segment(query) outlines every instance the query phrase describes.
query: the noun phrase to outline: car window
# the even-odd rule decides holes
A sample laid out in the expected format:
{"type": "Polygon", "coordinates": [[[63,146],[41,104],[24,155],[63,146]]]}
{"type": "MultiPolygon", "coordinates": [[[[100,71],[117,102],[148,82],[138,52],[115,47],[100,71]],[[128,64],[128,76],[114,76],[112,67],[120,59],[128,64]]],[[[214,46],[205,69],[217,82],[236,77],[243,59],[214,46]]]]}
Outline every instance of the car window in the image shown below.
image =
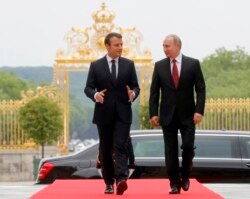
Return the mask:
{"type": "Polygon", "coordinates": [[[249,140],[245,142],[246,146],[247,156],[247,158],[250,158],[250,141],[249,140]]]}
{"type": "Polygon", "coordinates": [[[241,144],[242,154],[242,158],[245,158],[250,159],[250,137],[242,136],[241,139],[241,144]]]}
{"type": "Polygon", "coordinates": [[[195,153],[195,157],[217,158],[233,158],[235,153],[233,151],[233,140],[231,137],[221,136],[196,136],[195,145],[196,146],[195,153]]]}
{"type": "Polygon", "coordinates": [[[250,158],[250,143],[249,139],[246,143],[247,157],[248,158],[250,158]]]}
{"type": "MultiPolygon", "coordinates": [[[[221,136],[211,135],[207,136],[203,135],[196,135],[195,142],[196,149],[195,150],[195,157],[198,158],[237,158],[237,156],[239,152],[237,147],[235,143],[235,137],[229,136],[221,136]]],[[[165,157],[164,152],[164,141],[162,136],[156,137],[155,135],[154,137],[150,136],[145,136],[147,137],[133,137],[132,140],[133,145],[134,149],[134,153],[136,157],[165,157]]],[[[179,140],[179,144],[181,144],[181,140],[179,140]]],[[[249,147],[249,151],[250,153],[250,149],[249,147]]],[[[180,153],[181,155],[181,151],[180,149],[180,153]]]]}
{"type": "Polygon", "coordinates": [[[154,139],[152,140],[148,138],[149,139],[140,140],[142,139],[132,139],[133,141],[134,153],[136,157],[164,157],[164,144],[163,139],[154,139]]]}

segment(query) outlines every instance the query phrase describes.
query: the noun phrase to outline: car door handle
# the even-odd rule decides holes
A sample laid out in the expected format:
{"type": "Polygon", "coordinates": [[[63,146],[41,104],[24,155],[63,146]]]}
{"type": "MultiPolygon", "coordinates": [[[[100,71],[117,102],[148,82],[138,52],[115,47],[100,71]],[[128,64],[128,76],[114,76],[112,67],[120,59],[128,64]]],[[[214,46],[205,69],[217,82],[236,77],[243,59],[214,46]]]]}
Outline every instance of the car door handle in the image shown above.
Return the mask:
{"type": "Polygon", "coordinates": [[[250,163],[246,163],[246,166],[249,167],[250,167],[250,163]]]}

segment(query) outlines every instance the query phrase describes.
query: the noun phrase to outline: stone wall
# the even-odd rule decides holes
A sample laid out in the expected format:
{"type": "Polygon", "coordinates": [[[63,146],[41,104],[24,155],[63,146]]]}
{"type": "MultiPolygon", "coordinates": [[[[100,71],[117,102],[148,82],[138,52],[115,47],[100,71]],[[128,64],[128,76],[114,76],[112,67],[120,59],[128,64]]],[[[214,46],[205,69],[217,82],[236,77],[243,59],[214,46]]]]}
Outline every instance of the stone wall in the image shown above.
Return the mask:
{"type": "Polygon", "coordinates": [[[0,177],[0,181],[30,181],[34,180],[33,167],[33,158],[39,155],[37,154],[39,153],[32,151],[1,151],[0,154],[0,169],[1,173],[0,177]]]}
{"type": "MultiPolygon", "coordinates": [[[[15,151],[11,150],[1,150],[0,153],[0,171],[1,173],[0,178],[0,182],[5,182],[26,181],[34,181],[36,177],[38,163],[39,163],[41,153],[41,149],[39,148],[40,149],[36,151],[32,150],[31,151],[25,150],[19,150],[15,151]]],[[[57,151],[57,147],[53,146],[45,146],[45,157],[59,156],[58,155],[57,151]]]]}

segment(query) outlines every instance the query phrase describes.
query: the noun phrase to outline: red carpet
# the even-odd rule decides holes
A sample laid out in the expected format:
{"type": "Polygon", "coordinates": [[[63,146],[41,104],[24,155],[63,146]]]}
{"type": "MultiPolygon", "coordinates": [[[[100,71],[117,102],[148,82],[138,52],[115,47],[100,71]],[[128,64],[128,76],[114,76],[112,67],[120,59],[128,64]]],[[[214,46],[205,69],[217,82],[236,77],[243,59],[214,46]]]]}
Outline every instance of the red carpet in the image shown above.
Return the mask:
{"type": "Polygon", "coordinates": [[[175,195],[171,195],[168,193],[169,189],[169,181],[162,179],[137,179],[139,180],[132,179],[128,179],[128,189],[123,195],[109,194],[108,195],[103,193],[104,189],[104,184],[103,180],[57,180],[52,184],[47,186],[43,189],[31,196],[31,199],[110,199],[115,198],[138,199],[164,199],[168,198],[175,199],[223,199],[220,195],[210,190],[192,178],[191,185],[189,191],[185,192],[182,189],[181,194],[175,195]]]}

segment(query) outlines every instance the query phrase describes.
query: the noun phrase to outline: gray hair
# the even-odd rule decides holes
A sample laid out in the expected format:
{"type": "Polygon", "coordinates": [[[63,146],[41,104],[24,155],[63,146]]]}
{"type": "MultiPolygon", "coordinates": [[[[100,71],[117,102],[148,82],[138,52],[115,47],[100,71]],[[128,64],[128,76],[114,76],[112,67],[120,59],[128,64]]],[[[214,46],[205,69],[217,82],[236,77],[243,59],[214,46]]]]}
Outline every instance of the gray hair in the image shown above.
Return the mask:
{"type": "Polygon", "coordinates": [[[178,36],[174,34],[171,34],[166,37],[172,37],[174,41],[174,43],[180,46],[181,49],[182,45],[182,42],[179,36],[178,36]]]}

